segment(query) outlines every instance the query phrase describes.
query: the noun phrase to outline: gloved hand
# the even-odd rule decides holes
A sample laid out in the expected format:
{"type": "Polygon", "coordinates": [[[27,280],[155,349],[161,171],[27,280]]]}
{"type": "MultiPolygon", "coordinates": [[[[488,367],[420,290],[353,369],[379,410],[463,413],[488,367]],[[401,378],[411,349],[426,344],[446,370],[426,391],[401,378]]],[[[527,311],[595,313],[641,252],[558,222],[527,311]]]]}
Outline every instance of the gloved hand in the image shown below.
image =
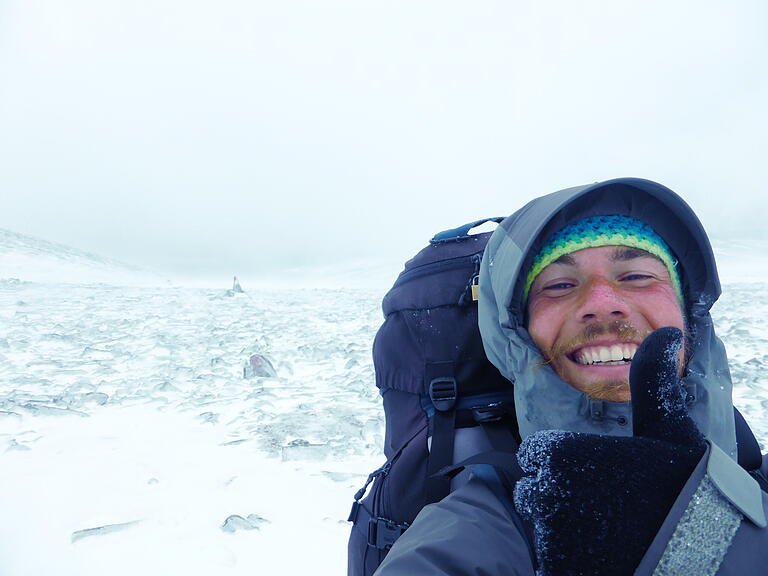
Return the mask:
{"type": "Polygon", "coordinates": [[[682,333],[676,327],[658,329],[647,337],[636,352],[630,368],[634,437],[614,437],[553,430],[534,433],[523,442],[518,453],[518,461],[526,475],[516,485],[514,499],[516,510],[533,522],[540,575],[632,575],[683,486],[705,451],[704,439],[687,413],[685,394],[678,380],[678,352],[682,343],[682,333]]]}

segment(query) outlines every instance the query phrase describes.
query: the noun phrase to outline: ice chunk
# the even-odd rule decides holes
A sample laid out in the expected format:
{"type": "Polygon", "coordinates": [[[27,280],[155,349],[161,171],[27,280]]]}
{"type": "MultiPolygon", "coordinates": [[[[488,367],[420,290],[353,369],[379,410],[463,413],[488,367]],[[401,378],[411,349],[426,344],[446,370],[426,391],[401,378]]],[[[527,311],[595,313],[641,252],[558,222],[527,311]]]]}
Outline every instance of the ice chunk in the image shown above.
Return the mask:
{"type": "Polygon", "coordinates": [[[243,373],[243,377],[246,379],[257,377],[276,377],[277,374],[270,360],[266,356],[259,354],[252,354],[244,366],[243,373]]]}
{"type": "Polygon", "coordinates": [[[250,514],[245,518],[239,515],[230,515],[224,522],[221,527],[221,530],[225,532],[233,533],[239,530],[260,530],[262,525],[270,521],[256,514],[250,514]]]}
{"type": "Polygon", "coordinates": [[[217,424],[219,421],[219,413],[210,412],[205,412],[198,415],[198,418],[202,420],[202,422],[207,423],[217,424]]]}
{"type": "Polygon", "coordinates": [[[328,455],[328,444],[322,443],[312,443],[303,439],[294,439],[281,448],[281,459],[284,461],[304,460],[317,461],[325,459],[328,455]]]}
{"type": "Polygon", "coordinates": [[[90,392],[83,395],[82,400],[84,402],[93,402],[99,405],[103,405],[107,403],[110,397],[106,394],[101,392],[90,392]]]}
{"type": "Polygon", "coordinates": [[[84,412],[68,408],[60,408],[55,406],[45,405],[28,402],[29,403],[19,405],[19,407],[24,408],[36,416],[46,416],[50,415],[54,416],[61,415],[76,415],[82,417],[86,417],[89,415],[84,412]]]}
{"type": "Polygon", "coordinates": [[[8,443],[7,451],[14,450],[27,451],[31,448],[25,444],[20,443],[13,437],[8,443]]]}
{"type": "Polygon", "coordinates": [[[72,533],[71,540],[73,543],[86,537],[98,535],[104,535],[124,530],[132,526],[141,522],[141,520],[128,521],[130,522],[105,525],[76,531],[72,533]]]}

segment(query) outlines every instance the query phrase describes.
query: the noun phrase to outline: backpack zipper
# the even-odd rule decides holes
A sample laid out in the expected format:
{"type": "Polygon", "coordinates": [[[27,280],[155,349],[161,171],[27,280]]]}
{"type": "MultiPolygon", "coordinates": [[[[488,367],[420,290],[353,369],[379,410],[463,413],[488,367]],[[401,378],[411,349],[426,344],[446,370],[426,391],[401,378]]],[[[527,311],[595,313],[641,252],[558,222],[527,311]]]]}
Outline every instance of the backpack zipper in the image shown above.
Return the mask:
{"type": "Polygon", "coordinates": [[[403,272],[398,278],[392,287],[393,289],[413,280],[421,277],[441,271],[446,271],[463,267],[469,263],[475,263],[476,275],[479,271],[479,263],[482,257],[483,251],[471,255],[458,257],[422,265],[403,272]]]}

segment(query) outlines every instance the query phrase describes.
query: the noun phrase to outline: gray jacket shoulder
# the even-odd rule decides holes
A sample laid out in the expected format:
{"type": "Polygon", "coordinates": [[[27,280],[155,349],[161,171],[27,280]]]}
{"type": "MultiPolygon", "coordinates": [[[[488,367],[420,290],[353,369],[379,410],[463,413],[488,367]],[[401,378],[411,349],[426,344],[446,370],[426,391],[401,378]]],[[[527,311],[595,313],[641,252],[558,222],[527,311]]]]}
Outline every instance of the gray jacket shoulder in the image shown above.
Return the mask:
{"type": "Polygon", "coordinates": [[[635,576],[663,576],[681,573],[700,574],[704,576],[718,576],[765,573],[765,568],[768,564],[768,533],[766,515],[768,511],[768,497],[753,478],[715,445],[711,445],[681,492],[636,571],[635,576]]]}
{"type": "Polygon", "coordinates": [[[518,531],[509,513],[483,479],[473,476],[468,483],[462,486],[440,502],[425,507],[419,514],[412,525],[395,544],[375,574],[377,576],[449,575],[454,576],[488,576],[501,574],[517,576],[534,576],[534,571],[525,537],[518,531]]]}

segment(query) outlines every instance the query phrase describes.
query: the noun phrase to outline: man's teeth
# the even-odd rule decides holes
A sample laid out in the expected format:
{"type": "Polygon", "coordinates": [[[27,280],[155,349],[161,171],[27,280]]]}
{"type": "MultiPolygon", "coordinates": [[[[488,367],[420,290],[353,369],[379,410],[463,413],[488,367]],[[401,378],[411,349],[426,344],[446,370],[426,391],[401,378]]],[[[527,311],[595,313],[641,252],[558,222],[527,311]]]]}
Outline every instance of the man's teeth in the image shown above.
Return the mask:
{"type": "Polygon", "coordinates": [[[582,348],[576,353],[575,358],[576,362],[586,365],[596,364],[613,365],[619,365],[627,363],[631,361],[637,348],[636,344],[617,344],[610,346],[599,346],[582,348]]]}

